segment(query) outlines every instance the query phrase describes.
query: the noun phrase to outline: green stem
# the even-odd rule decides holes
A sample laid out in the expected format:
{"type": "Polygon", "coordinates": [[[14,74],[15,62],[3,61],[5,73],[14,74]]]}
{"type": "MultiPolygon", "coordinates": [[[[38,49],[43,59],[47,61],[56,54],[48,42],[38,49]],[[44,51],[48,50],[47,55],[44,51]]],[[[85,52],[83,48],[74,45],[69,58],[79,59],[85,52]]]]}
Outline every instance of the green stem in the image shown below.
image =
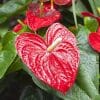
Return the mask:
{"type": "Polygon", "coordinates": [[[21,24],[24,28],[25,24],[19,19],[17,20],[19,24],[21,24]]]}
{"type": "Polygon", "coordinates": [[[72,0],[72,6],[74,19],[75,25],[77,29],[78,27],[77,18],[76,14],[75,5],[75,0],[72,0]]]}

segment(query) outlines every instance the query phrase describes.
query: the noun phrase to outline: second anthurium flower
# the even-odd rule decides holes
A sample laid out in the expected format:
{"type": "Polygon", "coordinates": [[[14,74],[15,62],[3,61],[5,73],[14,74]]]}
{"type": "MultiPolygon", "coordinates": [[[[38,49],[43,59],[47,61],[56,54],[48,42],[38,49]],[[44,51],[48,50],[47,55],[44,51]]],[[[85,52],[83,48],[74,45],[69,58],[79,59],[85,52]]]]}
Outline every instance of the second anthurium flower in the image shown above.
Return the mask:
{"type": "MultiPolygon", "coordinates": [[[[24,24],[28,26],[31,30],[35,31],[43,27],[46,27],[52,24],[57,21],[61,18],[61,16],[60,12],[55,9],[53,4],[52,6],[51,3],[47,2],[49,3],[45,3],[41,5],[41,2],[40,4],[36,3],[31,3],[29,6],[27,11],[26,12],[26,17],[24,21],[22,21],[23,23],[24,24]]],[[[16,32],[20,31],[23,27],[24,26],[20,23],[16,25],[13,29],[14,32],[16,32]]]]}
{"type": "Polygon", "coordinates": [[[39,29],[43,27],[46,27],[52,24],[60,19],[61,15],[59,11],[57,11],[54,7],[50,7],[53,6],[49,3],[43,3],[45,4],[40,6],[40,4],[33,4],[35,3],[31,4],[27,12],[26,13],[27,23],[30,29],[34,31],[37,31],[35,30],[39,29]]]}

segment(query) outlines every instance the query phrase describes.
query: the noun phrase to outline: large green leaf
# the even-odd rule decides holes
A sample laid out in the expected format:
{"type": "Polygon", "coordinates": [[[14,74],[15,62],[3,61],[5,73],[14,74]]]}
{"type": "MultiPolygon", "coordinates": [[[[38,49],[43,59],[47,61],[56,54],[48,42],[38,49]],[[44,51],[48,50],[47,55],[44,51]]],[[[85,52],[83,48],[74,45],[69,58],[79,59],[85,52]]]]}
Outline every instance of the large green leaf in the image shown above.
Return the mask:
{"type": "Polygon", "coordinates": [[[78,42],[80,50],[80,65],[79,72],[77,80],[78,85],[88,94],[88,96],[92,98],[92,99],[95,98],[96,94],[97,96],[98,94],[99,80],[97,76],[99,75],[99,54],[98,54],[94,51],[92,49],[89,45],[88,42],[88,35],[90,32],[87,28],[83,27],[84,28],[81,28],[77,36],[78,40],[78,42]]]}
{"type": "Polygon", "coordinates": [[[11,0],[1,6],[0,7],[0,23],[2,23],[6,21],[10,16],[14,16],[14,15],[22,12],[32,0],[11,0]]]}
{"type": "Polygon", "coordinates": [[[14,44],[15,38],[16,36],[17,35],[11,32],[8,32],[4,37],[2,40],[2,46],[3,46],[1,51],[0,52],[0,78],[2,78],[11,64],[15,58],[16,56],[16,52],[14,44]]]}

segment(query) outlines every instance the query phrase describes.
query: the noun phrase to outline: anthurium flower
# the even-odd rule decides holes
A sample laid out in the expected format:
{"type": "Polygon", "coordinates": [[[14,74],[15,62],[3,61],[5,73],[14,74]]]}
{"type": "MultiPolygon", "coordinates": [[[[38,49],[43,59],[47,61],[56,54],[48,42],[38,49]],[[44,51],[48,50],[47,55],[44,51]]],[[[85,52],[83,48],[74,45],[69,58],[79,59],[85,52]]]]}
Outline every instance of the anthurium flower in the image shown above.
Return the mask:
{"type": "Polygon", "coordinates": [[[76,77],[78,69],[79,61],[79,53],[78,49],[76,45],[76,39],[74,35],[65,27],[59,23],[55,23],[49,27],[47,31],[45,39],[44,39],[40,36],[39,35],[27,32],[25,32],[17,37],[16,42],[16,48],[18,53],[22,60],[36,77],[40,80],[52,87],[52,88],[57,90],[63,93],[67,92],[72,86],[74,84],[76,77]]]}
{"type": "Polygon", "coordinates": [[[40,5],[36,3],[32,3],[34,4],[31,4],[27,12],[26,11],[27,23],[30,29],[36,31],[38,29],[43,28],[41,27],[46,27],[50,25],[59,20],[61,16],[60,12],[55,9],[56,8],[51,9],[51,4],[49,3],[44,3],[43,7],[44,8],[40,9],[40,5]]]}

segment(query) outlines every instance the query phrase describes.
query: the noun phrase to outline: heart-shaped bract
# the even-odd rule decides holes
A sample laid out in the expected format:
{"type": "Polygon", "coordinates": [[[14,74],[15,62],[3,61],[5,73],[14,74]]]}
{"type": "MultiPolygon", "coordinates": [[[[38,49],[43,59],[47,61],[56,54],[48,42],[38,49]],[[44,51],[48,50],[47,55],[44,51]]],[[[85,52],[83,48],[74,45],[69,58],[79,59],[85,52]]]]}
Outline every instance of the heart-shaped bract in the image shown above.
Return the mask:
{"type": "Polygon", "coordinates": [[[51,4],[49,3],[45,3],[42,10],[42,14],[40,17],[40,12],[41,14],[40,9],[40,5],[38,4],[34,4],[34,3],[30,5],[29,9],[26,13],[27,21],[27,23],[30,29],[36,31],[38,29],[43,28],[41,27],[46,27],[59,20],[61,16],[60,12],[55,9],[51,9],[51,4]]]}
{"type": "Polygon", "coordinates": [[[53,88],[59,91],[64,93],[73,85],[76,78],[79,61],[79,52],[76,46],[76,40],[74,36],[69,30],[59,23],[55,23],[49,27],[46,34],[45,40],[41,37],[39,35],[26,32],[17,37],[16,42],[16,48],[18,53],[22,60],[28,67],[33,73],[36,77],[53,88]],[[60,39],[60,42],[50,51],[48,51],[48,49],[56,40],[60,39]]]}
{"type": "Polygon", "coordinates": [[[100,32],[99,31],[97,32],[93,32],[89,34],[88,40],[91,47],[98,52],[100,52],[100,32]]]}
{"type": "Polygon", "coordinates": [[[54,0],[55,4],[60,5],[70,5],[72,2],[72,0],[54,0]]]}

